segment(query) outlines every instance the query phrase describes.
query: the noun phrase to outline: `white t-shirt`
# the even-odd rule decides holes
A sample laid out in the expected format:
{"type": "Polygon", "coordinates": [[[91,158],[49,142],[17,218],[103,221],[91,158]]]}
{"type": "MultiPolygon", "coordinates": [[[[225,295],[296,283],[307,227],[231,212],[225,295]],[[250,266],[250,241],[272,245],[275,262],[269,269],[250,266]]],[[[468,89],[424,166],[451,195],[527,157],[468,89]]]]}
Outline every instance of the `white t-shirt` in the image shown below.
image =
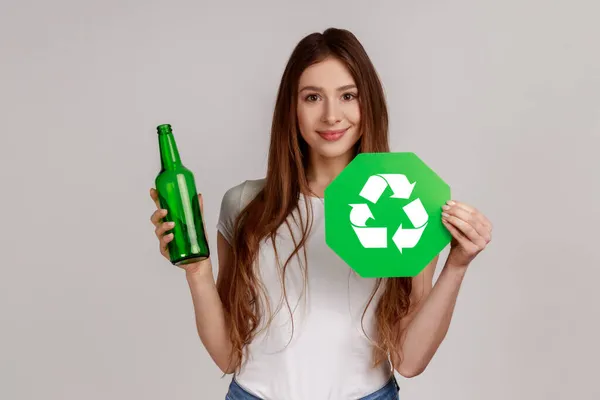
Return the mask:
{"type": "MultiPolygon", "coordinates": [[[[305,201],[311,202],[313,207],[313,227],[306,245],[308,278],[305,294],[301,299],[304,282],[303,271],[304,257],[301,249],[300,260],[295,256],[288,266],[286,274],[286,290],[290,308],[294,313],[294,330],[291,342],[292,327],[289,310],[284,300],[279,269],[270,239],[262,240],[257,261],[261,280],[265,286],[274,316],[269,329],[264,330],[268,317],[267,310],[260,327],[262,331],[249,346],[250,358],[235,379],[239,385],[252,394],[266,400],[305,400],[309,399],[336,400],[358,399],[383,387],[392,376],[392,368],[387,358],[377,368],[371,368],[372,346],[361,327],[361,317],[376,283],[375,279],[360,277],[326,245],[324,233],[324,199],[301,195],[296,213],[297,219],[301,214],[306,222],[305,201]]],[[[243,207],[255,197],[264,184],[264,179],[246,181],[229,189],[223,197],[217,228],[230,243],[235,219],[243,207]]],[[[287,227],[284,223],[279,229],[276,241],[281,267],[295,247],[287,227]]],[[[374,310],[385,286],[383,282],[365,314],[363,326],[370,338],[375,341],[374,310]]],[[[295,231],[296,240],[300,241],[301,231],[289,215],[288,220],[295,231]]]]}

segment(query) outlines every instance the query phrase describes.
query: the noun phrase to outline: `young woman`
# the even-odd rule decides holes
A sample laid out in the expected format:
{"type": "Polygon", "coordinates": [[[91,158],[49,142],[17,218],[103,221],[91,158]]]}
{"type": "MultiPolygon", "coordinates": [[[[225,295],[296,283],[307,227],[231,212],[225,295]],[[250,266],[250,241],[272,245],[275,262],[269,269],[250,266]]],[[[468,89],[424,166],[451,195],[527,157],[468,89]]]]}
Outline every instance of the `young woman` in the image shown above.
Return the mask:
{"type": "MultiPolygon", "coordinates": [[[[230,188],[223,197],[219,216],[217,239],[219,267],[215,284],[210,260],[183,266],[192,293],[199,336],[214,361],[224,373],[235,373],[225,399],[323,400],[328,399],[398,399],[398,389],[393,370],[405,377],[417,376],[426,368],[447,332],[461,282],[471,261],[491,241],[491,222],[473,207],[457,201],[446,204],[443,222],[453,237],[450,253],[434,287],[432,281],[439,254],[416,278],[367,279],[360,277],[326,245],[324,237],[324,189],[359,152],[388,152],[388,115],[382,87],[374,67],[362,46],[353,34],[345,30],[329,29],[322,33],[314,33],[302,39],[294,50],[281,79],[273,120],[266,178],[245,181],[230,188]]],[[[159,209],[151,216],[163,255],[168,259],[169,226],[160,221],[165,214],[159,209]]],[[[151,195],[158,207],[155,190],[151,188],[151,195]]]]}

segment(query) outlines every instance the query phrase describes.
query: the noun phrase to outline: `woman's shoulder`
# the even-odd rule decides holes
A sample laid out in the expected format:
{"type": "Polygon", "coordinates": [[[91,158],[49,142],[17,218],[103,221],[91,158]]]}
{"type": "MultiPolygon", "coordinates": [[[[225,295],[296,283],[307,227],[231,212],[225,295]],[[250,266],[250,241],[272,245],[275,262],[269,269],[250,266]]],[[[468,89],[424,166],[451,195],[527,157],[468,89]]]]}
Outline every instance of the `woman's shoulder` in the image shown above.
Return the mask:
{"type": "Polygon", "coordinates": [[[259,179],[245,180],[242,187],[241,202],[243,206],[244,206],[254,198],[263,188],[267,178],[261,178],[259,179]]]}
{"type": "Polygon", "coordinates": [[[232,243],[233,232],[236,219],[241,211],[260,191],[264,185],[266,179],[260,179],[246,180],[235,185],[227,189],[222,199],[220,209],[217,228],[223,235],[228,242],[232,243]]]}
{"type": "Polygon", "coordinates": [[[260,191],[264,186],[266,178],[261,178],[259,179],[250,179],[242,181],[227,189],[223,197],[222,203],[228,208],[237,210],[238,211],[247,205],[260,191]]]}

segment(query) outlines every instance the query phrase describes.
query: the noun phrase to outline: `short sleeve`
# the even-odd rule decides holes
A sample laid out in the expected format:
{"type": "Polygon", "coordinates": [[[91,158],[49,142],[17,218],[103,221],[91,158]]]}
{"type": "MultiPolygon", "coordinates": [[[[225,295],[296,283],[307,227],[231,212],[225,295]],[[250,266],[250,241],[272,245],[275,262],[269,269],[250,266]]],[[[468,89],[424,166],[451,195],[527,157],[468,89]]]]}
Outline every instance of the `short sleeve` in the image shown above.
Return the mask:
{"type": "Polygon", "coordinates": [[[231,245],[232,244],[234,232],[234,226],[237,218],[242,209],[257,195],[264,186],[266,179],[261,177],[261,179],[247,180],[227,190],[222,198],[217,226],[217,229],[231,245]]]}
{"type": "Polygon", "coordinates": [[[221,202],[217,226],[217,230],[222,233],[225,239],[231,244],[233,238],[235,221],[240,211],[241,197],[243,190],[243,183],[235,186],[227,190],[224,195],[221,202]]]}

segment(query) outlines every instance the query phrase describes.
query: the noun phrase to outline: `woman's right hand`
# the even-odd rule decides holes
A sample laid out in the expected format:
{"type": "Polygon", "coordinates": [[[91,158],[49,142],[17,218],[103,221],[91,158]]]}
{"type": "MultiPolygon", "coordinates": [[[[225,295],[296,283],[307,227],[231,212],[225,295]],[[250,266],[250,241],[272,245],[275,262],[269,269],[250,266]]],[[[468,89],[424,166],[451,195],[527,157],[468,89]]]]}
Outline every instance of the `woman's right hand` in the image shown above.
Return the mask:
{"type": "MultiPolygon", "coordinates": [[[[150,195],[157,208],[151,216],[150,220],[155,227],[155,233],[159,241],[159,247],[161,255],[165,258],[170,261],[168,246],[168,243],[173,240],[173,234],[167,232],[174,228],[173,222],[163,222],[163,218],[167,215],[167,210],[161,208],[159,203],[157,191],[152,187],[150,190],[150,195]]],[[[207,263],[209,259],[202,261],[178,266],[186,271],[186,273],[194,273],[199,272],[203,265],[207,263]]],[[[198,194],[198,197],[201,214],[203,211],[203,203],[201,194],[198,194]]]]}

